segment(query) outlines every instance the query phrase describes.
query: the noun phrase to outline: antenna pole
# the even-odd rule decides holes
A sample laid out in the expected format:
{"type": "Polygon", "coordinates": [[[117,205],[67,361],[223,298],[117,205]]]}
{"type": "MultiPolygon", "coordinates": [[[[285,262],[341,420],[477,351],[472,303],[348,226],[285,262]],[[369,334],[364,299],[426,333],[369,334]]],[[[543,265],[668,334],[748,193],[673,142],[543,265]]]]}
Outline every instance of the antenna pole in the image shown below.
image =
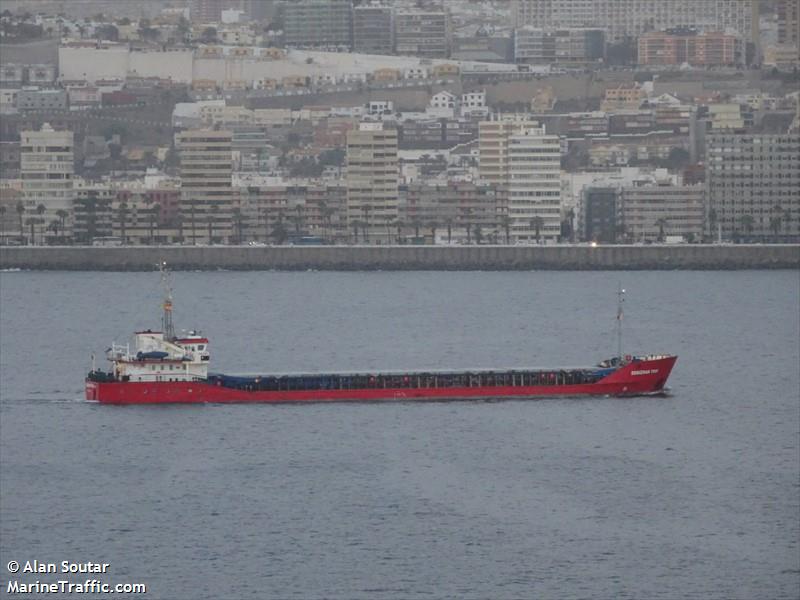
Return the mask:
{"type": "Polygon", "coordinates": [[[625,290],[621,286],[621,281],[618,285],[618,299],[617,322],[617,353],[620,365],[622,362],[623,355],[622,352],[622,334],[623,312],[623,307],[625,290]]]}
{"type": "Polygon", "coordinates": [[[171,341],[175,338],[174,327],[172,317],[172,292],[168,277],[169,273],[167,269],[166,262],[162,261],[159,265],[161,276],[161,282],[164,289],[164,300],[162,306],[163,310],[162,323],[162,329],[165,340],[171,341]]]}

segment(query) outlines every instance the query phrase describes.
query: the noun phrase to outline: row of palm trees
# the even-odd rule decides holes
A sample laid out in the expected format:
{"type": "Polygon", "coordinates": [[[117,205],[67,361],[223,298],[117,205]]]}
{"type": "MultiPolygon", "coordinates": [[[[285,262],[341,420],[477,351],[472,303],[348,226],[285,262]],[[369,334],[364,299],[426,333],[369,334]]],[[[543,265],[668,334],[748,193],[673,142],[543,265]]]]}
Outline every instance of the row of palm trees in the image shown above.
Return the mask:
{"type": "MultiPolygon", "coordinates": [[[[66,220],[69,215],[68,211],[61,209],[56,211],[57,219],[53,219],[47,225],[44,216],[47,209],[45,205],[40,203],[35,210],[36,216],[25,218],[26,209],[23,202],[19,200],[15,207],[18,219],[19,234],[18,239],[20,243],[25,243],[29,241],[32,245],[36,243],[36,226],[39,225],[39,244],[45,244],[45,231],[53,232],[55,238],[59,240],[59,232],[62,238],[66,225],[66,220]],[[25,230],[25,224],[29,227],[30,238],[26,238],[25,230]]],[[[8,208],[4,205],[0,205],[0,223],[2,227],[2,231],[0,231],[0,239],[5,239],[6,235],[5,226],[6,221],[5,218],[8,208]]]]}
{"type": "MultiPolygon", "coordinates": [[[[443,223],[436,221],[424,221],[417,219],[413,219],[409,222],[388,219],[384,222],[386,229],[386,239],[392,239],[392,230],[396,227],[396,234],[395,238],[399,244],[404,240],[403,231],[408,228],[413,228],[414,232],[413,241],[418,244],[425,236],[421,236],[421,230],[430,229],[430,238],[435,241],[437,231],[442,227],[446,227],[448,244],[452,242],[453,228],[462,229],[466,234],[468,244],[472,243],[473,238],[478,245],[485,240],[491,243],[499,243],[501,239],[500,230],[504,231],[505,244],[511,244],[511,218],[504,214],[499,221],[493,225],[486,223],[469,223],[459,219],[451,218],[445,219],[443,223]],[[486,233],[484,229],[488,225],[492,230],[486,233]]],[[[353,231],[351,238],[354,244],[363,243],[368,244],[371,223],[365,218],[364,220],[353,220],[349,223],[353,231]],[[361,235],[359,240],[359,230],[361,235]]],[[[543,218],[538,216],[530,219],[530,227],[534,232],[536,242],[540,243],[544,222],[543,218]]]]}
{"type": "MultiPolygon", "coordinates": [[[[775,204],[770,211],[769,224],[769,229],[774,236],[778,236],[782,228],[786,229],[788,234],[791,224],[792,215],[790,209],[785,209],[779,204],[775,204]]],[[[752,235],[755,229],[756,222],[755,217],[751,214],[744,214],[739,217],[738,225],[743,233],[748,236],[752,235]]],[[[719,221],[718,212],[713,208],[709,210],[708,221],[710,233],[713,236],[716,232],[719,221]]],[[[734,233],[734,237],[738,237],[741,235],[739,229],[735,227],[734,233]]]]}
{"type": "MultiPolygon", "coordinates": [[[[403,231],[409,227],[414,229],[413,241],[418,244],[422,239],[421,230],[428,229],[432,240],[436,238],[436,234],[440,227],[446,227],[448,243],[452,243],[453,227],[463,228],[467,237],[467,243],[489,241],[497,244],[500,239],[499,229],[504,231],[506,244],[510,244],[511,232],[511,219],[505,214],[489,233],[484,232],[484,224],[477,223],[469,224],[449,217],[443,223],[414,219],[407,223],[401,220],[385,220],[386,240],[394,238],[399,244],[404,241],[403,231]],[[396,236],[391,235],[394,229],[396,236]]],[[[279,212],[277,220],[271,224],[271,211],[265,208],[262,212],[265,239],[271,239],[278,244],[286,243],[293,229],[295,236],[300,237],[304,232],[303,205],[296,205],[294,214],[286,215],[283,211],[279,212]]],[[[98,213],[108,207],[108,201],[100,199],[94,194],[78,200],[86,217],[85,242],[91,242],[98,235],[98,213]]],[[[19,238],[21,243],[26,243],[24,224],[28,224],[30,228],[30,243],[36,244],[35,225],[40,225],[39,244],[45,244],[44,214],[47,208],[41,203],[36,209],[38,218],[23,219],[26,211],[23,203],[19,202],[16,207],[19,220],[19,238]]],[[[351,221],[353,243],[369,244],[371,228],[374,224],[370,222],[371,207],[367,205],[362,208],[363,219],[351,221]]],[[[184,225],[188,225],[191,243],[197,244],[198,221],[195,210],[195,203],[191,203],[187,224],[180,217],[171,225],[176,228],[180,239],[184,238],[184,225]]],[[[323,201],[319,205],[322,227],[321,238],[328,240],[335,238],[333,220],[336,211],[323,201]]],[[[46,230],[53,232],[55,241],[64,242],[68,212],[60,208],[56,213],[59,220],[52,220],[46,230]]],[[[158,226],[160,206],[151,201],[146,209],[149,242],[155,242],[158,226]]],[[[130,208],[127,202],[122,201],[117,208],[116,216],[123,244],[128,238],[130,208]]],[[[220,206],[212,205],[208,210],[205,224],[209,242],[217,239],[215,225],[219,222],[220,206]]],[[[236,232],[236,241],[240,243],[245,240],[246,219],[238,206],[232,210],[232,219],[236,232]]],[[[533,230],[538,244],[544,224],[542,217],[534,217],[529,223],[533,230]]],[[[6,206],[0,206],[0,221],[5,226],[6,206]]],[[[0,237],[6,237],[3,230],[0,237]]]]}
{"type": "MultiPolygon", "coordinates": [[[[352,230],[349,240],[355,244],[369,244],[372,236],[403,243],[408,239],[402,234],[410,228],[414,231],[412,242],[419,243],[426,237],[420,233],[429,229],[431,239],[435,240],[437,231],[443,227],[447,229],[447,241],[451,244],[454,227],[465,232],[467,243],[511,243],[511,217],[503,214],[494,225],[483,223],[465,223],[464,219],[448,218],[444,222],[426,221],[416,218],[408,222],[388,219],[382,222],[385,227],[385,237],[371,218],[372,206],[366,205],[361,208],[362,219],[351,220],[349,226],[352,230]]],[[[46,232],[53,233],[49,240],[65,243],[66,222],[70,212],[62,209],[56,211],[57,218],[47,222],[44,216],[47,211],[44,204],[39,204],[32,215],[26,218],[27,209],[21,201],[16,204],[19,243],[46,244],[46,232]]],[[[300,237],[309,233],[305,228],[304,207],[299,203],[294,209],[294,214],[278,213],[277,219],[272,219],[272,211],[266,207],[259,213],[263,223],[263,238],[282,245],[293,236],[300,237]]],[[[86,238],[78,241],[90,242],[98,236],[97,213],[108,207],[109,201],[90,195],[78,201],[86,215],[86,238]]],[[[329,241],[343,238],[335,233],[333,219],[337,212],[323,201],[317,204],[322,223],[321,238],[329,241]]],[[[770,213],[769,228],[773,235],[778,236],[782,229],[791,227],[791,212],[776,204],[770,213]]],[[[191,243],[196,244],[199,225],[195,210],[195,203],[191,203],[187,224],[180,217],[169,225],[178,230],[178,237],[182,240],[184,236],[184,225],[189,225],[191,243]]],[[[159,226],[160,205],[147,198],[145,212],[147,219],[148,241],[154,243],[159,226]]],[[[217,240],[220,206],[212,205],[207,209],[205,223],[209,242],[217,240]]],[[[127,241],[131,209],[126,201],[118,205],[116,217],[123,242],[127,241]]],[[[249,228],[241,209],[237,207],[232,210],[232,221],[236,234],[233,241],[240,244],[245,240],[245,230],[249,228]]],[[[745,213],[740,218],[733,237],[752,236],[756,225],[755,216],[745,213]]],[[[529,223],[536,242],[540,243],[544,222],[542,217],[532,217],[529,223]]],[[[0,208],[0,239],[6,239],[6,215],[9,207],[3,204],[0,208]]],[[[654,223],[659,230],[658,239],[663,242],[670,220],[662,218],[654,223]]],[[[718,213],[712,208],[707,216],[711,236],[717,229],[718,213]]],[[[627,230],[620,224],[616,231],[617,236],[625,236],[627,230]]]]}

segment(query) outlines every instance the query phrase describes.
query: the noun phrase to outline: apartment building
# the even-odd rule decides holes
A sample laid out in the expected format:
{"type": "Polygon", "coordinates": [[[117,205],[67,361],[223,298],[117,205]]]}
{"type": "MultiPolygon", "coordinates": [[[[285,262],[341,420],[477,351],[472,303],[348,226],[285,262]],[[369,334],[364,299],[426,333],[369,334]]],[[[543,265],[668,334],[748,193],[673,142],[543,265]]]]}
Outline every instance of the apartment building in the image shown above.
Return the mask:
{"type": "Polygon", "coordinates": [[[651,242],[664,241],[667,236],[680,236],[686,241],[699,241],[703,237],[705,214],[705,188],[704,184],[690,185],[657,184],[623,187],[620,192],[618,215],[620,239],[636,242],[651,242]]]}
{"type": "Polygon", "coordinates": [[[601,111],[633,110],[638,109],[647,96],[646,92],[638,83],[632,82],[624,82],[617,85],[611,86],[605,90],[604,97],[601,107],[601,111]]]}
{"type": "MultiPolygon", "coordinates": [[[[496,186],[503,186],[508,182],[509,159],[509,136],[514,132],[526,127],[538,127],[540,123],[528,119],[523,115],[498,115],[494,119],[479,122],[479,175],[481,180],[496,186]]],[[[501,207],[502,211],[505,212],[505,207],[501,207]]]]}
{"type": "Polygon", "coordinates": [[[594,242],[607,243],[616,243],[621,237],[617,220],[618,216],[619,188],[610,186],[587,186],[581,191],[579,230],[583,239],[594,242]]]}
{"type": "Polygon", "coordinates": [[[534,64],[544,64],[581,65],[602,60],[605,56],[605,32],[600,29],[593,29],[581,28],[551,30],[527,26],[514,31],[514,58],[517,63],[534,64]]]}
{"type": "Polygon", "coordinates": [[[706,180],[708,204],[707,223],[710,235],[715,235],[719,226],[724,239],[739,237],[751,238],[798,239],[800,216],[800,134],[769,135],[720,133],[707,136],[706,180]]]}
{"type": "Polygon", "coordinates": [[[191,20],[196,23],[218,23],[222,21],[222,11],[230,8],[241,8],[241,0],[189,0],[189,15],[191,20]]]}
{"type": "MultiPolygon", "coordinates": [[[[58,236],[71,235],[71,221],[64,220],[62,211],[72,214],[74,195],[73,186],[74,164],[74,134],[70,131],[57,131],[49,123],[44,123],[38,131],[28,130],[20,131],[20,176],[22,180],[22,197],[27,219],[34,219],[40,221],[34,228],[38,231],[55,221],[68,230],[60,232],[58,236]],[[44,212],[40,213],[40,206],[44,207],[44,212]]],[[[53,232],[40,231],[43,235],[37,237],[36,243],[43,241],[42,237],[48,238],[53,237],[53,232]]]]}
{"type": "Polygon", "coordinates": [[[194,243],[210,243],[228,241],[234,235],[233,222],[235,203],[235,195],[232,185],[232,135],[231,131],[202,129],[182,131],[176,135],[176,144],[180,157],[181,193],[180,210],[185,239],[194,243]]]}
{"type": "Polygon", "coordinates": [[[393,9],[390,5],[372,4],[363,4],[353,8],[353,51],[357,53],[376,54],[394,54],[394,28],[393,9]]]}
{"type": "Polygon", "coordinates": [[[524,127],[512,131],[508,138],[508,216],[511,222],[511,237],[514,243],[527,243],[556,242],[560,236],[561,212],[561,150],[559,136],[546,134],[544,127],[524,127]]]}
{"type": "Polygon", "coordinates": [[[608,40],[615,41],[628,37],[637,37],[646,31],[659,30],[682,26],[692,26],[707,31],[724,31],[730,28],[743,38],[752,41],[757,32],[753,27],[754,17],[758,14],[756,0],[524,0],[514,0],[513,11],[516,27],[530,26],[547,29],[600,28],[606,30],[608,40]]]}
{"type": "Polygon", "coordinates": [[[439,182],[419,182],[400,186],[399,220],[403,223],[406,233],[428,238],[433,242],[435,232],[439,233],[438,237],[449,243],[475,239],[475,229],[479,228],[482,235],[490,236],[502,228],[497,216],[498,190],[492,185],[463,181],[449,181],[445,183],[439,182]]]}
{"type": "Polygon", "coordinates": [[[397,54],[415,56],[425,58],[448,58],[450,50],[451,30],[449,12],[445,10],[402,10],[395,13],[395,49],[397,54]]]}
{"type": "Polygon", "coordinates": [[[288,239],[309,236],[330,240],[343,240],[347,237],[346,216],[347,187],[340,181],[318,182],[299,182],[294,180],[260,181],[256,178],[241,181],[241,208],[244,221],[243,227],[246,239],[279,244],[284,236],[288,239]]]}
{"type": "Polygon", "coordinates": [[[745,54],[742,42],[736,35],[717,32],[698,33],[696,30],[684,29],[671,32],[648,32],[638,37],[638,63],[642,65],[656,66],[681,65],[686,63],[692,66],[704,67],[711,66],[734,66],[744,64],[745,54]]]}
{"type": "Polygon", "coordinates": [[[347,219],[349,227],[360,226],[367,234],[367,243],[389,242],[390,238],[386,231],[386,223],[397,220],[398,210],[398,139],[397,130],[389,127],[380,122],[364,122],[359,124],[359,128],[347,132],[347,162],[346,173],[347,195],[347,219]]]}
{"type": "Polygon", "coordinates": [[[284,4],[284,36],[285,44],[290,47],[312,48],[336,50],[351,50],[353,41],[352,15],[353,9],[351,0],[295,0],[284,4]]]}
{"type": "Polygon", "coordinates": [[[547,134],[538,122],[515,115],[507,115],[479,123],[479,172],[481,180],[494,186],[503,192],[498,198],[498,215],[510,217],[512,241],[516,243],[534,243],[544,241],[555,241],[560,234],[561,208],[560,158],[561,152],[559,136],[547,134]]]}
{"type": "Polygon", "coordinates": [[[778,44],[793,46],[796,48],[800,47],[800,1],[796,0],[778,0],[776,7],[778,34],[778,44]]]}

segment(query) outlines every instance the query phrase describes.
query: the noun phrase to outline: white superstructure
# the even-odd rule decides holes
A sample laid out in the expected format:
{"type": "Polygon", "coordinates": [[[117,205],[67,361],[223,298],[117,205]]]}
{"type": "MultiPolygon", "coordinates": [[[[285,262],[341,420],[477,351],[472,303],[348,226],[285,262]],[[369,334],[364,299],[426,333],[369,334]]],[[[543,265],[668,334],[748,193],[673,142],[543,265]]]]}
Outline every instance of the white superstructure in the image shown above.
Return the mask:
{"type": "Polygon", "coordinates": [[[147,331],[135,332],[132,351],[129,343],[124,345],[113,344],[107,352],[108,359],[112,362],[113,372],[116,380],[136,382],[153,381],[182,381],[205,380],[207,376],[210,357],[208,339],[193,332],[181,338],[165,339],[164,332],[147,331]]]}
{"type": "Polygon", "coordinates": [[[205,380],[208,375],[208,367],[210,359],[208,339],[194,330],[180,336],[175,336],[172,318],[172,294],[168,279],[166,263],[160,265],[162,284],[165,290],[165,297],[163,302],[162,331],[147,330],[135,332],[132,351],[129,343],[124,345],[113,343],[107,351],[107,358],[112,364],[112,374],[115,381],[128,382],[160,382],[205,380]]]}

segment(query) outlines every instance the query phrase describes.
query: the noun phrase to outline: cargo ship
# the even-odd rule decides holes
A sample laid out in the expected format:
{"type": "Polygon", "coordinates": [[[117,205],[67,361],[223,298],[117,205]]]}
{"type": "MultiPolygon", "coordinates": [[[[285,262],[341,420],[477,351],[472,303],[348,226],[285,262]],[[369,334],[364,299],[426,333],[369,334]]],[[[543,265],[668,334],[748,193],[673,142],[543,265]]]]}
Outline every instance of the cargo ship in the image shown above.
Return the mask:
{"type": "Polygon", "coordinates": [[[209,372],[210,358],[209,339],[196,331],[176,336],[173,324],[173,303],[165,272],[162,268],[162,277],[166,290],[160,331],[147,330],[134,332],[133,346],[113,343],[106,353],[112,367],[107,371],[99,370],[93,365],[85,380],[86,400],[112,404],[234,403],[286,403],[309,402],[485,400],[602,396],[632,396],[664,394],[666,382],[677,359],[675,355],[657,354],[638,356],[622,354],[622,306],[624,290],[618,290],[617,333],[618,355],[590,367],[540,368],[533,367],[447,370],[273,373],[253,375],[229,375],[209,372]]]}

